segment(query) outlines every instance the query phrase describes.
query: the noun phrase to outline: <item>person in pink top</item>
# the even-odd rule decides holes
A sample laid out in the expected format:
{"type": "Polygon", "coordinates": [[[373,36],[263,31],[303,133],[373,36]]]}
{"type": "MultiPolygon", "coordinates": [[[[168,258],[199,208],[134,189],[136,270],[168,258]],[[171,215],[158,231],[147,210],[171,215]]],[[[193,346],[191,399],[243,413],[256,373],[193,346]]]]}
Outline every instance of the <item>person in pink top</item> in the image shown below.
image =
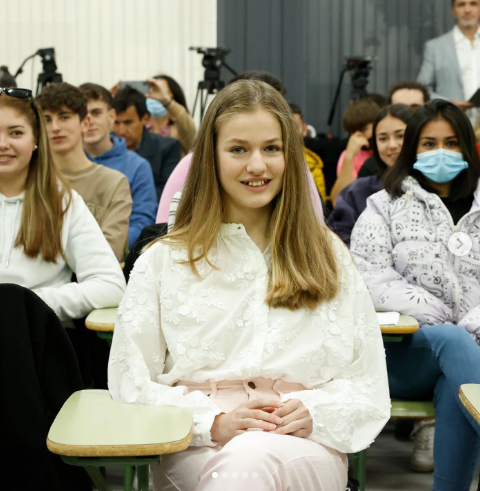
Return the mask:
{"type": "Polygon", "coordinates": [[[344,128],[350,135],[346,150],[340,156],[337,166],[337,179],[331,191],[331,198],[334,205],[337,196],[342,190],[356,179],[359,171],[365,162],[372,154],[369,141],[372,136],[372,130],[373,122],[377,114],[380,109],[378,105],[370,99],[366,98],[355,101],[346,108],[343,119],[343,124],[344,128]]]}
{"type": "MultiPolygon", "coordinates": [[[[159,203],[156,220],[156,223],[167,223],[168,221],[171,202],[176,193],[182,190],[185,184],[188,172],[191,165],[193,154],[191,153],[183,158],[177,165],[167,181],[159,203]]],[[[313,178],[306,165],[306,172],[307,172],[312,202],[316,213],[321,223],[325,223],[322,203],[313,178]]]]}
{"type": "MultiPolygon", "coordinates": [[[[167,223],[169,216],[170,206],[176,193],[182,190],[185,184],[187,175],[192,161],[192,153],[184,157],[177,165],[171,174],[165,186],[160,200],[156,219],[156,223],[167,223]]],[[[286,88],[283,82],[270,73],[258,70],[251,70],[238,75],[228,82],[230,84],[238,80],[247,79],[255,79],[263,81],[269,84],[283,96],[286,94],[286,88]]],[[[322,203],[313,178],[306,163],[306,168],[311,196],[315,211],[321,223],[325,223],[322,203]]]]}

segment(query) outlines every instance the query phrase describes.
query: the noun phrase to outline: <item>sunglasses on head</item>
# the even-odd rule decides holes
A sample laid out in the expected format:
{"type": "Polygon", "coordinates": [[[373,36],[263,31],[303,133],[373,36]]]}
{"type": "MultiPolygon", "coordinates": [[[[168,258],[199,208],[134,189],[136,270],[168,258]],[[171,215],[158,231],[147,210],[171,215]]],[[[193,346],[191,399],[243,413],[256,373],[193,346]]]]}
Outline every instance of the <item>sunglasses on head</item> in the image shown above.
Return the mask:
{"type": "Polygon", "coordinates": [[[0,96],[3,92],[8,96],[19,99],[30,99],[31,105],[37,119],[39,118],[38,110],[34,102],[32,91],[28,89],[20,88],[0,88],[0,96]]]}
{"type": "Polygon", "coordinates": [[[32,98],[32,91],[28,89],[18,88],[1,88],[0,86],[0,94],[3,92],[7,95],[14,98],[23,99],[32,98]]]}

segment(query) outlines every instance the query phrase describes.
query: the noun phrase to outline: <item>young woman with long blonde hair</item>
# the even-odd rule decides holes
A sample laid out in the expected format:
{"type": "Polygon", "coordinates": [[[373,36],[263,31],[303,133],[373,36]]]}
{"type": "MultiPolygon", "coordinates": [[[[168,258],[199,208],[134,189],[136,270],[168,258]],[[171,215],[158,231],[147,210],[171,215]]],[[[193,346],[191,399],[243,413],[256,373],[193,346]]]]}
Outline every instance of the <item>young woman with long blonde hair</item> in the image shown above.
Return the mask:
{"type": "Polygon", "coordinates": [[[176,490],[276,490],[283,489],[344,491],[347,480],[347,452],[356,452],[370,445],[389,418],[390,405],[383,345],[376,315],[367,291],[345,246],[318,221],[309,194],[302,145],[289,105],[277,91],[261,81],[243,80],[224,88],[211,103],[196,141],[193,160],[172,232],[149,247],[137,261],[119,309],[110,358],[109,387],[115,401],[153,405],[174,405],[187,408],[194,416],[194,433],[190,448],[181,453],[164,456],[162,464],[153,468],[155,489],[176,490]]]}
{"type": "Polygon", "coordinates": [[[43,118],[28,88],[0,89],[0,283],[15,283],[31,289],[48,304],[66,325],[74,319],[85,317],[92,309],[118,305],[125,288],[125,282],[118,263],[94,218],[79,195],[70,190],[53,164],[43,118]],[[72,282],[72,273],[76,274],[77,282],[72,282]]]}

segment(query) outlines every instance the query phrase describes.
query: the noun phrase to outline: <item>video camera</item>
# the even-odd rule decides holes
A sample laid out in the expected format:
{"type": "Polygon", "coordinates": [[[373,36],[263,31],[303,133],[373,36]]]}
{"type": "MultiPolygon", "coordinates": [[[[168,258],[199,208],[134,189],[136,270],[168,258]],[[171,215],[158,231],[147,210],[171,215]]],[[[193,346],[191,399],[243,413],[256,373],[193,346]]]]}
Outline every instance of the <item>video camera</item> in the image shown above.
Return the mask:
{"type": "Polygon", "coordinates": [[[202,62],[202,64],[205,69],[204,80],[220,80],[220,69],[225,63],[225,57],[229,54],[231,50],[223,48],[211,48],[193,47],[188,48],[200,54],[204,55],[202,62]]]}
{"type": "Polygon", "coordinates": [[[208,95],[217,94],[225,85],[221,78],[221,68],[224,67],[234,75],[238,74],[225,62],[225,58],[232,50],[218,47],[213,48],[191,47],[188,49],[204,55],[202,61],[202,65],[205,69],[204,74],[204,79],[199,82],[192,113],[194,116],[197,103],[200,95],[200,119],[203,120],[204,113],[206,108],[208,95]]]}
{"type": "Polygon", "coordinates": [[[352,86],[352,101],[366,96],[367,94],[366,88],[368,84],[370,71],[372,70],[371,62],[372,62],[371,58],[355,57],[346,58],[346,67],[348,71],[350,71],[352,86]]]}

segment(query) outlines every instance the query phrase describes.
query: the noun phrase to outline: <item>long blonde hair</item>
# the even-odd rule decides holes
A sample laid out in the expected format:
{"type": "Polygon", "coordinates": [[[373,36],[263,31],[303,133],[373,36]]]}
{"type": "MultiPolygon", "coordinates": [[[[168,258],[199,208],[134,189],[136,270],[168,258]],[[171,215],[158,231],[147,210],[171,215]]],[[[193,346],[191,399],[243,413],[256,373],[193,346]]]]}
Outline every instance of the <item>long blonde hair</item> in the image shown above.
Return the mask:
{"type": "Polygon", "coordinates": [[[9,107],[26,118],[32,129],[37,148],[31,157],[25,188],[25,194],[23,210],[20,228],[15,243],[15,247],[23,247],[25,254],[29,257],[34,258],[41,254],[43,259],[47,262],[57,263],[58,256],[65,258],[65,254],[61,243],[61,233],[63,225],[64,215],[71,201],[71,195],[68,185],[54,165],[50,150],[45,126],[41,112],[35,102],[31,103],[30,99],[18,99],[4,93],[0,95],[0,107],[9,107]],[[31,104],[35,104],[35,112],[31,104]]]}
{"type": "Polygon", "coordinates": [[[294,310],[305,307],[312,310],[322,302],[332,300],[339,291],[339,273],[329,230],[320,224],[312,205],[302,142],[290,108],[284,98],[269,85],[258,80],[240,80],[222,89],[209,106],[195,144],[192,162],[178,209],[174,228],[171,232],[158,240],[165,241],[188,248],[188,261],[194,273],[198,274],[195,263],[203,258],[208,261],[207,255],[216,240],[224,214],[224,210],[216,156],[217,135],[221,124],[235,115],[260,109],[266,110],[276,118],[281,125],[285,162],[285,169],[282,189],[275,199],[270,225],[272,264],[266,303],[272,307],[284,307],[294,310]]]}

